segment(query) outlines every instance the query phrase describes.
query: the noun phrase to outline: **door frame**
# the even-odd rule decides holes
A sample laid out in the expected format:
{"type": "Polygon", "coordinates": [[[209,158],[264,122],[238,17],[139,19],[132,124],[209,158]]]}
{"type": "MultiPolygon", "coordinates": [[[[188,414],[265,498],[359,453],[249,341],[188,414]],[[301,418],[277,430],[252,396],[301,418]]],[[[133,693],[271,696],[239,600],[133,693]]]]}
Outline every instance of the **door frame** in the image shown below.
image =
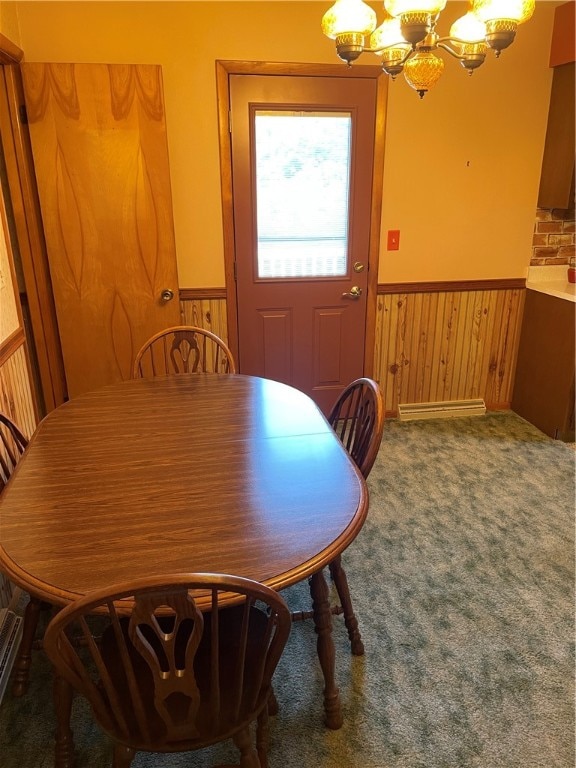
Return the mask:
{"type": "Polygon", "coordinates": [[[33,346],[35,363],[29,369],[38,415],[42,417],[67,399],[67,390],[45,243],[29,135],[25,112],[20,67],[24,52],[6,37],[0,33],[0,132],[4,153],[7,179],[29,316],[29,346],[33,346]]]}
{"type": "Polygon", "coordinates": [[[373,377],[377,299],[377,294],[383,182],[384,156],[388,78],[383,77],[382,67],[371,65],[360,65],[352,68],[336,64],[320,64],[216,60],[216,73],[223,229],[224,257],[228,326],[228,344],[236,360],[239,356],[236,282],[235,275],[235,255],[236,249],[234,225],[231,145],[229,76],[237,74],[301,76],[318,77],[369,78],[377,80],[377,97],[371,207],[364,361],[364,375],[373,377]]]}

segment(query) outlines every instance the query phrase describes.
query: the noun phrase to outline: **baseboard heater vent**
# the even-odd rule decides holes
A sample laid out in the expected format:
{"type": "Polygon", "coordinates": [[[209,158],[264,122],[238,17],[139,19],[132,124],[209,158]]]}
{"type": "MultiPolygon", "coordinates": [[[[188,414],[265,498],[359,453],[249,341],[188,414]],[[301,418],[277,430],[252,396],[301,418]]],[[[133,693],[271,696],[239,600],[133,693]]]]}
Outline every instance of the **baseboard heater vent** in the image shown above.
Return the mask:
{"type": "Polygon", "coordinates": [[[20,643],[23,629],[23,618],[26,606],[30,598],[28,594],[18,587],[14,587],[7,607],[0,608],[0,704],[4,695],[20,643]]]}
{"type": "Polygon", "coordinates": [[[402,404],[398,405],[398,414],[401,421],[458,417],[482,415],[486,414],[486,408],[484,400],[479,399],[477,400],[447,401],[441,402],[414,403],[402,404]]]}
{"type": "Polygon", "coordinates": [[[0,702],[2,701],[19,645],[22,633],[23,618],[8,609],[0,609],[0,702]]]}

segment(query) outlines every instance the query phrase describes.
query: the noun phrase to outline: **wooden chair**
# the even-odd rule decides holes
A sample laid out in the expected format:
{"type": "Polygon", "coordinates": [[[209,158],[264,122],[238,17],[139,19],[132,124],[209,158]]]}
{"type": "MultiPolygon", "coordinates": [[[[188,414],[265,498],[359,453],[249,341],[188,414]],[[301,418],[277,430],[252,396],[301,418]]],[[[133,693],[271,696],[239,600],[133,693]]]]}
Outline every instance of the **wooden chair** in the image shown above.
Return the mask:
{"type": "Polygon", "coordinates": [[[0,412],[0,493],[9,480],[18,461],[28,444],[28,441],[13,421],[4,414],[0,412]]]}
{"type": "MultiPolygon", "coordinates": [[[[13,421],[7,416],[0,412],[0,494],[10,478],[15,467],[28,444],[28,441],[13,421]]],[[[7,600],[13,596],[13,586],[5,575],[0,572],[0,584],[3,598],[7,600]]],[[[6,607],[6,603],[0,603],[0,607],[6,607]]]]}
{"type": "Polygon", "coordinates": [[[142,347],[137,354],[133,368],[133,378],[148,378],[161,375],[189,373],[236,373],[236,368],[232,353],[222,339],[215,334],[199,327],[191,326],[176,326],[164,330],[152,336],[142,347]]]}
{"type": "MultiPolygon", "coordinates": [[[[28,444],[28,441],[13,421],[7,416],[0,412],[0,493],[1,493],[11,476],[15,467],[28,444]]],[[[5,576],[0,571],[0,586],[2,586],[2,594],[6,597],[11,597],[13,593],[13,586],[5,576]]]]}
{"type": "MultiPolygon", "coordinates": [[[[93,592],[67,606],[50,621],[43,644],[56,672],[56,689],[62,691],[62,680],[89,700],[95,720],[114,742],[114,768],[129,768],[136,751],[169,752],[196,750],[232,738],[240,752],[240,768],[267,766],[268,708],[272,677],[290,631],[290,613],[283,599],[271,589],[246,578],[216,574],[187,574],[141,579],[93,592]],[[96,613],[104,614],[96,618],[102,636],[96,640],[86,616],[96,613]],[[211,611],[203,615],[194,600],[200,595],[209,598],[211,611]],[[79,649],[68,640],[80,632],[87,648],[79,649]],[[257,720],[256,749],[250,734],[250,724],[257,720]]],[[[71,697],[57,696],[56,701],[60,743],[63,732],[71,742],[69,723],[71,697]]]]}
{"type": "Polygon", "coordinates": [[[371,379],[362,377],[356,380],[346,387],[334,405],[328,417],[328,421],[365,478],[369,475],[379,450],[382,437],[384,421],[384,407],[382,395],[378,383],[371,379]]]}
{"type": "MultiPolygon", "coordinates": [[[[21,641],[13,672],[12,687],[14,695],[21,696],[27,689],[32,648],[38,623],[40,609],[49,605],[36,598],[31,597],[25,611],[21,641]]],[[[12,473],[28,444],[28,440],[11,419],[4,414],[0,412],[0,492],[4,489],[12,473]]]]}
{"type": "MultiPolygon", "coordinates": [[[[367,478],[377,456],[382,437],[384,422],[384,407],[382,395],[378,383],[369,378],[363,377],[354,381],[344,389],[334,405],[328,417],[328,421],[364,477],[367,478]]],[[[336,614],[343,613],[353,655],[363,655],[364,649],[353,608],[346,574],[339,555],[329,565],[330,574],[337,590],[341,605],[332,608],[332,612],[336,614]]],[[[292,620],[300,620],[312,617],[312,610],[292,614],[292,620]]]]}

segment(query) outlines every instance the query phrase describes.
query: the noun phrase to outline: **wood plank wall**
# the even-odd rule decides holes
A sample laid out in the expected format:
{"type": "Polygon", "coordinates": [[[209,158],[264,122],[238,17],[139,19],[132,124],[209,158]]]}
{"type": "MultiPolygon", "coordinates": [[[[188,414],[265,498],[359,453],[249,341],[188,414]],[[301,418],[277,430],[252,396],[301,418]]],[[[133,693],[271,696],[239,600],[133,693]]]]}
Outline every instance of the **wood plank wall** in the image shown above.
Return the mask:
{"type": "Polygon", "coordinates": [[[378,295],[374,373],[383,390],[387,415],[396,415],[399,404],[475,399],[482,398],[490,410],[508,408],[511,400],[525,289],[508,289],[386,293],[378,295]]]}
{"type": "Polygon", "coordinates": [[[213,332],[228,345],[228,329],[226,296],[225,289],[185,289],[180,291],[180,301],[182,320],[184,324],[197,326],[213,332]]]}
{"type": "Polygon", "coordinates": [[[28,438],[33,434],[37,423],[24,344],[21,344],[0,366],[0,410],[11,418],[28,438]]]}
{"type": "MultiPolygon", "coordinates": [[[[494,285],[513,287],[491,287],[492,281],[486,281],[486,286],[472,283],[463,285],[457,290],[440,290],[432,284],[399,288],[380,286],[378,292],[373,375],[383,389],[387,416],[396,416],[399,403],[435,402],[453,400],[484,399],[489,409],[504,409],[510,406],[525,292],[522,281],[494,281],[494,285]]],[[[217,289],[206,289],[200,292],[192,290],[180,291],[183,322],[212,330],[228,342],[225,292],[217,289]]]]}
{"type": "MultiPolygon", "coordinates": [[[[525,292],[522,288],[485,290],[436,291],[410,292],[380,292],[378,296],[374,356],[374,376],[383,389],[387,414],[395,416],[399,403],[422,402],[483,398],[490,409],[506,408],[510,405],[525,292]]],[[[28,436],[34,432],[36,420],[24,349],[22,345],[0,367],[0,408],[13,418],[28,436]]],[[[227,310],[224,292],[219,290],[181,292],[182,321],[212,330],[227,342],[227,310]]]]}
{"type": "MultiPolygon", "coordinates": [[[[28,439],[33,433],[36,426],[36,415],[31,387],[24,343],[20,343],[13,352],[11,348],[8,353],[3,355],[0,350],[0,410],[14,421],[28,439]]],[[[4,574],[0,573],[0,608],[8,608],[13,592],[12,585],[4,574]]]]}

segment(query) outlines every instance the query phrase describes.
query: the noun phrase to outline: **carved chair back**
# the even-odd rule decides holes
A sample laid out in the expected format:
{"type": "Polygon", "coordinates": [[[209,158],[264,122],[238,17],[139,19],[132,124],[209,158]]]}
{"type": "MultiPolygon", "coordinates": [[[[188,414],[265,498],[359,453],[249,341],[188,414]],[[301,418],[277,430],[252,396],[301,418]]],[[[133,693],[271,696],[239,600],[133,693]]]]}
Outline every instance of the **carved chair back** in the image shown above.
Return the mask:
{"type": "Polygon", "coordinates": [[[220,337],[210,331],[194,326],[176,326],[164,330],[151,337],[138,352],[133,367],[133,378],[147,378],[163,375],[187,373],[236,373],[236,367],[231,351],[220,337]]]}
{"type": "Polygon", "coordinates": [[[379,449],[382,437],[384,421],[384,408],[382,395],[378,383],[369,378],[363,377],[354,381],[345,388],[333,407],[328,417],[328,421],[366,479],[373,465],[379,449]]]}
{"type": "Polygon", "coordinates": [[[23,453],[29,442],[12,420],[4,414],[0,412],[0,493],[8,481],[20,457],[23,453]]]}
{"type": "Polygon", "coordinates": [[[232,737],[260,716],[266,707],[271,690],[271,678],[288,637],[291,618],[285,602],[276,592],[252,580],[219,574],[188,574],[143,579],[91,593],[67,606],[53,618],[46,631],[44,646],[57,674],[88,700],[99,725],[115,742],[135,750],[164,752],[193,750],[232,737]],[[200,595],[209,601],[210,610],[203,615],[196,602],[200,595]],[[83,638],[80,643],[68,640],[71,636],[83,638]],[[101,637],[95,637],[95,625],[101,637]]]}

